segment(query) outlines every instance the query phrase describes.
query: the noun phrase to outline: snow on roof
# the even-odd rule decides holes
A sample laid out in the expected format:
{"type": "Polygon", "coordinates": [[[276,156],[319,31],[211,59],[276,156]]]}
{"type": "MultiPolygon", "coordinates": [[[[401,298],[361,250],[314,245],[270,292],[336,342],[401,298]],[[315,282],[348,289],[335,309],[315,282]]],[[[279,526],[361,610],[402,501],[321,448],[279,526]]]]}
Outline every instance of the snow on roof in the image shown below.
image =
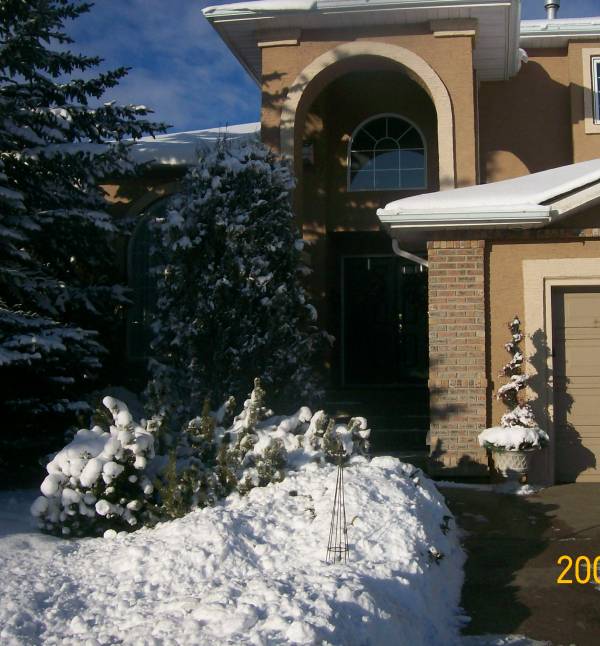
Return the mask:
{"type": "MultiPolygon", "coordinates": [[[[588,161],[556,168],[508,180],[432,193],[423,194],[390,202],[382,209],[378,209],[377,213],[383,223],[389,226],[406,228],[410,226],[424,228],[428,226],[448,226],[452,224],[459,226],[500,224],[541,225],[550,222],[553,209],[551,203],[600,181],[600,158],[588,161]]],[[[568,208],[573,211],[576,205],[571,201],[568,208]]]]}
{"type": "Polygon", "coordinates": [[[520,28],[520,42],[530,47],[552,47],[566,45],[569,40],[600,37],[600,16],[591,17],[569,18],[549,20],[544,19],[534,20],[522,20],[520,28]]]}
{"type": "Polygon", "coordinates": [[[255,122],[201,130],[169,133],[161,135],[144,137],[136,141],[131,148],[131,156],[137,163],[152,162],[159,165],[188,165],[196,161],[198,152],[214,146],[217,140],[225,136],[230,141],[241,143],[251,140],[260,134],[260,122],[255,122]]]}
{"type": "MultiPolygon", "coordinates": [[[[156,165],[184,166],[195,163],[198,157],[198,153],[212,148],[219,138],[226,137],[229,141],[241,144],[259,137],[260,131],[260,122],[256,122],[192,131],[173,132],[154,136],[146,136],[134,141],[124,141],[131,144],[130,151],[130,158],[137,163],[150,163],[156,165]]],[[[87,152],[93,154],[98,154],[106,150],[107,144],[89,143],[72,143],[50,146],[43,149],[45,154],[49,154],[52,149],[63,152],[87,152]]],[[[30,154],[37,154],[39,149],[31,149],[30,154]]]]}
{"type": "Polygon", "coordinates": [[[215,14],[221,14],[239,12],[254,12],[267,11],[271,12],[282,11],[307,11],[317,8],[317,0],[252,0],[249,2],[238,2],[213,6],[208,6],[203,9],[203,15],[208,16],[215,14]]]}

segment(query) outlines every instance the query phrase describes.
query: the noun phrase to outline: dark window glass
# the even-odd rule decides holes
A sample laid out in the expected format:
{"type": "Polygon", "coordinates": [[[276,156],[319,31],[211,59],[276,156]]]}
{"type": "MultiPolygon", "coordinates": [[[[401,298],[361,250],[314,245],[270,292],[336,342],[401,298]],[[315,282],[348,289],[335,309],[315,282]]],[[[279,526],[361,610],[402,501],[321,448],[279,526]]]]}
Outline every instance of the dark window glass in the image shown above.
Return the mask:
{"type": "Polygon", "coordinates": [[[397,169],[399,168],[400,162],[399,151],[397,150],[390,150],[376,151],[375,156],[375,166],[376,170],[397,169]]]}
{"type": "Polygon", "coordinates": [[[399,185],[399,172],[396,170],[387,170],[385,171],[379,171],[375,173],[375,188],[383,190],[397,188],[399,185]]]}
{"type": "Polygon", "coordinates": [[[350,148],[349,171],[351,190],[389,190],[407,188],[425,188],[426,182],[424,142],[415,127],[401,118],[392,116],[381,116],[373,119],[362,126],[354,136],[350,148]]]}
{"type": "Polygon", "coordinates": [[[357,171],[352,174],[351,183],[351,189],[356,190],[373,190],[373,171],[357,171]]]}
{"type": "Polygon", "coordinates": [[[424,150],[412,150],[402,150],[400,153],[400,163],[402,169],[424,169],[424,150]]]}
{"type": "Polygon", "coordinates": [[[425,174],[424,170],[402,170],[401,173],[401,182],[402,188],[411,189],[421,188],[425,183],[425,174]]]}

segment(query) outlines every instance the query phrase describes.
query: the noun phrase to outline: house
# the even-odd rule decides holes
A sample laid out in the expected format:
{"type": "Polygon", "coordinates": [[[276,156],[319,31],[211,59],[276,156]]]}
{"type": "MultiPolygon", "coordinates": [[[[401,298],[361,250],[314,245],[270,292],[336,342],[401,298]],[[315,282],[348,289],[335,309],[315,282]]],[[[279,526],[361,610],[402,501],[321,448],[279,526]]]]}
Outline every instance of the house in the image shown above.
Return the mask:
{"type": "MultiPolygon", "coordinates": [[[[358,409],[371,416],[379,448],[415,448],[428,446],[430,473],[467,476],[487,471],[487,458],[477,441],[478,432],[498,421],[502,411],[494,396],[506,358],[507,323],[518,313],[524,324],[537,420],[551,435],[551,447],[538,456],[533,478],[546,482],[600,479],[600,318],[600,18],[555,19],[556,2],[548,2],[548,20],[520,21],[520,0],[261,0],[206,8],[203,13],[262,91],[260,134],[263,141],[289,159],[298,180],[293,202],[314,271],[309,285],[323,325],[338,339],[325,361],[330,387],[329,402],[340,414],[358,409]]],[[[139,185],[115,188],[114,196],[132,214],[150,214],[176,186],[191,146],[214,139],[214,132],[172,134],[145,144],[158,163],[139,185]],[[172,144],[181,137],[180,154],[172,144]]],[[[141,313],[150,288],[144,281],[143,217],[128,258],[141,313]]],[[[133,315],[130,352],[143,352],[133,315]]],[[[257,124],[230,129],[236,137],[254,136],[257,124]]]]}

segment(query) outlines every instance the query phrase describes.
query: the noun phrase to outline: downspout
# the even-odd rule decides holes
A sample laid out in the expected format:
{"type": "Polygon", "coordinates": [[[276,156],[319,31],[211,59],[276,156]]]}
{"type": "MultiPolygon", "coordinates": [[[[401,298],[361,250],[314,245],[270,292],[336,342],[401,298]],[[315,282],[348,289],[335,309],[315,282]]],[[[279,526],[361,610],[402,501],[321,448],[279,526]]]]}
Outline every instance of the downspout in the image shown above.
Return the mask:
{"type": "Polygon", "coordinates": [[[392,238],[392,248],[395,254],[418,264],[423,267],[428,268],[428,260],[422,258],[418,256],[400,248],[399,244],[397,239],[392,238]]]}

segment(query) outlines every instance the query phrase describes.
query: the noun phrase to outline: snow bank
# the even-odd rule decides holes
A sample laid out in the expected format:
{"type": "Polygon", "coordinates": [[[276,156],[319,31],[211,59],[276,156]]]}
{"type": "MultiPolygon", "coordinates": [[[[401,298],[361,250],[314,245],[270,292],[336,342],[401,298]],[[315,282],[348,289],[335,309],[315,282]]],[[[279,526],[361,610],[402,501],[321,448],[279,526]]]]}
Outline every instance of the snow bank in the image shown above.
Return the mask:
{"type": "MultiPolygon", "coordinates": [[[[0,568],[4,574],[0,594],[0,643],[6,645],[29,643],[223,644],[310,643],[352,644],[443,645],[458,643],[458,608],[464,558],[451,515],[430,479],[394,458],[353,458],[345,473],[346,512],[349,523],[350,561],[347,565],[326,565],[324,561],[336,475],[335,466],[308,464],[278,484],[252,490],[247,496],[232,495],[219,506],[196,511],[181,519],[110,539],[63,540],[26,532],[0,537],[0,568]]],[[[0,497],[0,522],[4,521],[0,497]]]]}
{"type": "Polygon", "coordinates": [[[532,448],[541,448],[546,445],[549,440],[547,433],[539,428],[535,428],[522,426],[516,426],[506,427],[499,426],[486,429],[478,435],[480,446],[491,446],[501,448],[508,451],[513,451],[532,448]]]}

